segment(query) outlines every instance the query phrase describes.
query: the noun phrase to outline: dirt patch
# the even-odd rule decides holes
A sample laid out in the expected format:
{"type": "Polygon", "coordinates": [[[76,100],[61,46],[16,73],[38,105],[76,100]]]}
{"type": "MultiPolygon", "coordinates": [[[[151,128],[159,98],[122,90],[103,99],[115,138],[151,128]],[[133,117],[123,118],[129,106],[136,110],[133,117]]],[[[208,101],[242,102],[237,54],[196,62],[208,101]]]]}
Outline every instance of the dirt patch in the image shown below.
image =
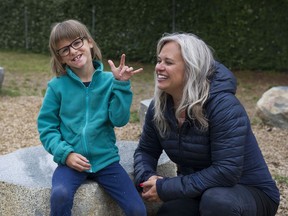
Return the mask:
{"type": "MultiPolygon", "coordinates": [[[[38,113],[42,103],[42,98],[34,96],[22,96],[20,97],[0,97],[0,155],[9,153],[21,148],[32,146],[41,145],[38,134],[36,121],[38,113]]],[[[138,140],[141,132],[141,126],[137,123],[128,123],[127,125],[121,128],[115,128],[116,133],[118,140],[130,140],[134,141],[138,140]]]]}

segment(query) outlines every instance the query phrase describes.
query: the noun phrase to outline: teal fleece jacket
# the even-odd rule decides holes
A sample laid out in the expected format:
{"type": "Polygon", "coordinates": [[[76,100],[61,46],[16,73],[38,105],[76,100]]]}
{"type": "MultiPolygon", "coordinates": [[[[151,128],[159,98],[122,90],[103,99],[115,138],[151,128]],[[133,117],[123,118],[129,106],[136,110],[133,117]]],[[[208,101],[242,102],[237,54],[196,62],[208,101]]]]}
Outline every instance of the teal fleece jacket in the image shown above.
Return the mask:
{"type": "Polygon", "coordinates": [[[49,153],[53,155],[53,160],[59,164],[65,164],[68,154],[72,152],[78,153],[86,157],[91,165],[91,169],[87,172],[96,172],[116,161],[120,160],[116,144],[116,139],[114,127],[121,127],[128,123],[130,115],[130,109],[132,101],[132,95],[130,81],[122,81],[116,80],[111,72],[104,72],[102,63],[98,61],[93,62],[95,70],[89,87],[85,86],[77,75],[70,70],[67,66],[66,70],[67,74],[59,77],[56,77],[49,81],[45,96],[38,116],[37,123],[41,141],[44,147],[49,153]]]}

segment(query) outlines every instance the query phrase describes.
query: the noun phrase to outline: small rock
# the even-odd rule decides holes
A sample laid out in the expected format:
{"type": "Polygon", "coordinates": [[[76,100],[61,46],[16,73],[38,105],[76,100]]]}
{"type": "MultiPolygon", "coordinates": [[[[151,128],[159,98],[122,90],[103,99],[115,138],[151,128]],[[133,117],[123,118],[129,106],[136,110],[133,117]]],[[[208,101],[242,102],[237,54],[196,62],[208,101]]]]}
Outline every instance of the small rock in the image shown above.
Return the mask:
{"type": "Polygon", "coordinates": [[[256,113],[260,118],[263,122],[265,124],[269,126],[281,128],[286,129],[288,128],[288,86],[277,86],[279,87],[274,87],[265,92],[257,103],[256,112],[256,113]]]}

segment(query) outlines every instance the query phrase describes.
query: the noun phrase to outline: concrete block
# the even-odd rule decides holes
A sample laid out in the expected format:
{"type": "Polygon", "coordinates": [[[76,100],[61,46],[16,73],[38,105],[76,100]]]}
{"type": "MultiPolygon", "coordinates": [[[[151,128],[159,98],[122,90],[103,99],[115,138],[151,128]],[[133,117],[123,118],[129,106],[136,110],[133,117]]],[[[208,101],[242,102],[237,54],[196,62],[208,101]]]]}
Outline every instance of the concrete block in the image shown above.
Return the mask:
{"type": "Polygon", "coordinates": [[[4,79],[4,68],[2,67],[0,67],[0,89],[1,89],[4,79]]]}
{"type": "Polygon", "coordinates": [[[141,126],[143,127],[145,120],[145,116],[148,108],[152,100],[153,99],[145,99],[147,100],[142,100],[140,103],[139,117],[141,126]]]}

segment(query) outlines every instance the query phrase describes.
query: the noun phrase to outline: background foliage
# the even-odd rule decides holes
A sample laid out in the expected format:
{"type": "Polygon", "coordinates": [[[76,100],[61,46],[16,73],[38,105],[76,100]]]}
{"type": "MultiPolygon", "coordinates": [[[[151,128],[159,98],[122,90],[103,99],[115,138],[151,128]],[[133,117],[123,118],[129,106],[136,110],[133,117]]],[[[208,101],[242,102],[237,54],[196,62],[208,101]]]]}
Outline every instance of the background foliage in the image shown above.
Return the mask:
{"type": "Polygon", "coordinates": [[[288,0],[205,0],[152,0],[143,1],[135,0],[121,0],[115,1],[101,0],[1,0],[0,7],[0,49],[30,51],[37,53],[48,53],[48,41],[51,24],[71,18],[79,20],[86,24],[102,51],[103,56],[118,59],[121,53],[125,52],[130,60],[142,62],[154,62],[156,43],[164,32],[192,32],[199,36],[215,50],[216,57],[230,68],[237,69],[282,70],[287,70],[288,66],[288,21],[288,0]]]}

